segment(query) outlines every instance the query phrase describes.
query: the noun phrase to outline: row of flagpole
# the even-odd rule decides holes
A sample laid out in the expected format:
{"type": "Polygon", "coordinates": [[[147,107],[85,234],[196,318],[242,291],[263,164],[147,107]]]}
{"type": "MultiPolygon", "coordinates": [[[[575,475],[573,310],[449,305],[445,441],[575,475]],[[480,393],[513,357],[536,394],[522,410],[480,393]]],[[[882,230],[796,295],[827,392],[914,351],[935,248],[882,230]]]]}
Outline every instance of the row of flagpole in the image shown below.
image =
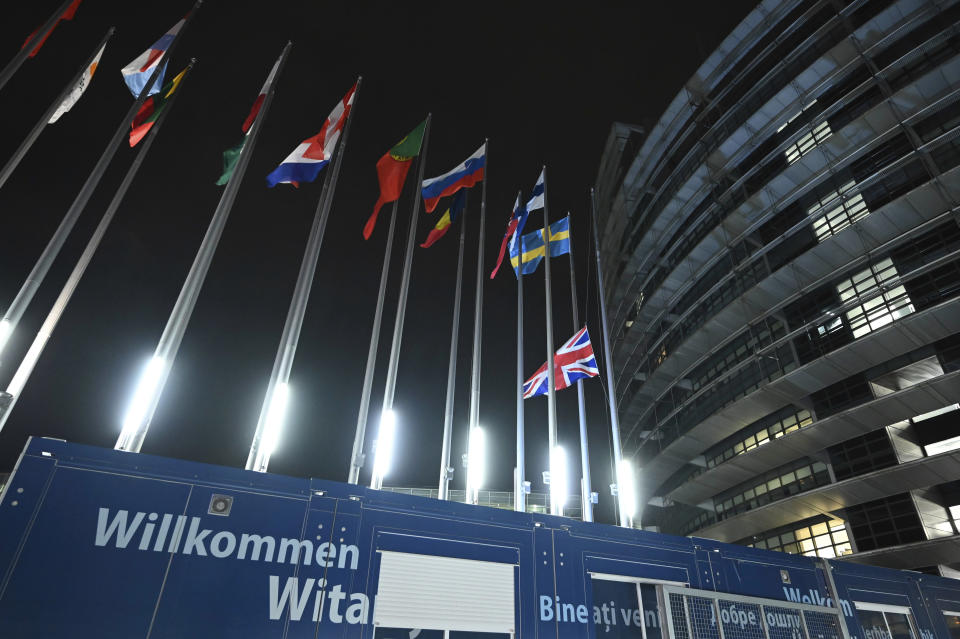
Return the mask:
{"type": "MultiPolygon", "coordinates": [[[[265,472],[279,436],[290,392],[289,379],[304,317],[361,83],[360,78],[327,120],[320,134],[303,142],[267,179],[271,186],[279,182],[313,181],[322,166],[333,164],[327,171],[245,468],[265,472]]],[[[471,169],[450,187],[443,181],[457,170],[424,182],[424,175],[431,116],[380,160],[406,161],[399,184],[401,192],[412,155],[417,157],[418,168],[377,440],[371,487],[381,488],[388,463],[380,460],[390,446],[396,421],[393,409],[421,194],[431,211],[439,199],[482,180],[479,222],[468,429],[470,445],[480,438],[479,414],[483,295],[483,253],[486,211],[488,141],[462,165],[471,169]],[[403,145],[419,131],[415,152],[403,145]],[[427,183],[444,187],[427,195],[427,183]]],[[[226,152],[223,182],[226,186],[152,358],[148,361],[126,415],[116,449],[139,453],[172,366],[272,101],[277,81],[292,46],[287,42],[243,127],[245,137],[239,146],[226,152]]],[[[523,327],[523,282],[526,247],[522,229],[529,211],[543,208],[542,248],[544,264],[547,362],[544,367],[547,402],[552,514],[562,515],[565,496],[565,464],[557,433],[555,355],[553,333],[551,268],[553,229],[550,223],[545,166],[526,208],[518,195],[510,241],[512,258],[517,250],[518,326],[517,377],[517,457],[514,478],[515,509],[525,510],[523,327]]],[[[129,84],[136,98],[0,324],[0,354],[118,149],[129,124],[142,122],[142,106],[158,88],[168,61],[199,4],[147,53],[160,52],[138,71],[140,85],[129,84]]],[[[153,106],[145,140],[61,293],[7,389],[6,403],[0,402],[0,424],[2,428],[46,344],[176,98],[176,89],[193,67],[193,62],[165,88],[153,106]]],[[[382,202],[393,201],[390,223],[348,480],[357,484],[364,461],[364,441],[400,192],[385,200],[384,176],[391,170],[390,161],[377,167],[381,178],[381,199],[363,234],[368,238],[382,202]]],[[[452,469],[450,461],[466,223],[465,198],[447,211],[447,226],[453,223],[460,206],[462,213],[439,483],[439,498],[447,498],[452,469]]],[[[630,484],[621,455],[600,260],[596,214],[591,189],[591,204],[608,393],[616,473],[618,515],[621,525],[630,525],[631,512],[622,504],[630,484]]],[[[86,86],[113,28],[0,172],[1,187],[54,114],[69,108],[86,86]]],[[[581,504],[584,521],[593,521],[587,428],[582,379],[577,379],[581,462],[581,504]]],[[[75,2],[67,2],[17,56],[24,58],[75,2]]],[[[565,253],[569,254],[573,324],[579,327],[573,254],[570,248],[568,215],[565,253]]],[[[466,500],[476,504],[478,486],[473,468],[467,473],[466,500]]],[[[22,61],[15,58],[0,75],[0,88],[22,61]]],[[[424,247],[436,241],[432,232],[424,247]]]]}

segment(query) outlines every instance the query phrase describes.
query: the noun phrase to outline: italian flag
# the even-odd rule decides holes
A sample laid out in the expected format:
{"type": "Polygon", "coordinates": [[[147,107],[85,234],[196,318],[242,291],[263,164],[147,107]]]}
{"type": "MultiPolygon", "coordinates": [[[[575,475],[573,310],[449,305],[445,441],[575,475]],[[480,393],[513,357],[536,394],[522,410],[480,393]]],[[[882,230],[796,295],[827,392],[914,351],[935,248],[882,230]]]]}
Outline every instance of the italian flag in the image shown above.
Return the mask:
{"type": "Polygon", "coordinates": [[[378,161],[376,166],[380,185],[380,195],[376,203],[372,214],[364,226],[363,233],[364,239],[369,239],[374,229],[380,209],[384,204],[395,201],[400,197],[413,158],[419,155],[422,143],[426,121],[422,121],[418,126],[399,142],[395,145],[378,161]]]}
{"type": "Polygon", "coordinates": [[[275,79],[282,56],[275,63],[270,73],[241,128],[245,136],[238,145],[223,151],[223,173],[216,182],[217,185],[224,185],[228,183],[233,174],[253,125],[259,114],[265,99],[275,79]]]}
{"type": "Polygon", "coordinates": [[[129,138],[130,147],[136,146],[148,133],[160,116],[169,100],[176,91],[186,72],[186,68],[165,85],[159,93],[149,97],[142,105],[134,118],[129,138]]]}

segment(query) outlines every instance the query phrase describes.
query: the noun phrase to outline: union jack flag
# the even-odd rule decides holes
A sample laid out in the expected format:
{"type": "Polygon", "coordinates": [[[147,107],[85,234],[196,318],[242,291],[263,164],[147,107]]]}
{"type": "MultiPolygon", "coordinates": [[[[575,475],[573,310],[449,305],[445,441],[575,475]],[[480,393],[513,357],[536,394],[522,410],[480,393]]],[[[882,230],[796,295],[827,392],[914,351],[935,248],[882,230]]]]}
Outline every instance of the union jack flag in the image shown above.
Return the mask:
{"type": "MultiPolygon", "coordinates": [[[[579,331],[557,351],[554,358],[555,390],[560,390],[569,386],[580,379],[598,376],[599,372],[587,329],[586,326],[579,331]]],[[[524,399],[538,395],[547,395],[548,383],[548,376],[545,362],[523,385],[523,395],[524,399]]]]}

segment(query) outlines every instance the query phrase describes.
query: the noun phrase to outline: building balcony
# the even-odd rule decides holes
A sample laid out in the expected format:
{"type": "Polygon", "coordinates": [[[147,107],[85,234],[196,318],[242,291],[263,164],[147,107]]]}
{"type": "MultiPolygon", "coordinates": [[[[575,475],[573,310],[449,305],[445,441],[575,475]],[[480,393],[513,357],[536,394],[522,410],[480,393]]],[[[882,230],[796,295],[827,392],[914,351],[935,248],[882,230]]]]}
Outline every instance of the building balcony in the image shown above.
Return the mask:
{"type": "Polygon", "coordinates": [[[960,296],[904,317],[796,369],[764,385],[757,390],[717,411],[668,443],[654,457],[642,463],[645,494],[649,498],[675,472],[708,449],[753,422],[789,404],[801,404],[811,393],[927,344],[960,332],[960,296]]]}
{"type": "MultiPolygon", "coordinates": [[[[732,542],[801,520],[821,515],[830,515],[841,509],[898,494],[950,482],[960,475],[960,449],[920,459],[875,471],[791,496],[780,500],[733,516],[695,531],[691,536],[703,537],[725,542],[732,542]]],[[[925,564],[912,561],[913,566],[925,564]]]]}
{"type": "Polygon", "coordinates": [[[667,494],[670,500],[691,505],[697,505],[726,490],[790,461],[806,456],[813,456],[831,446],[897,422],[936,410],[960,401],[960,371],[943,375],[891,393],[814,422],[810,425],[782,436],[752,450],[734,457],[697,475],[667,494]]]}

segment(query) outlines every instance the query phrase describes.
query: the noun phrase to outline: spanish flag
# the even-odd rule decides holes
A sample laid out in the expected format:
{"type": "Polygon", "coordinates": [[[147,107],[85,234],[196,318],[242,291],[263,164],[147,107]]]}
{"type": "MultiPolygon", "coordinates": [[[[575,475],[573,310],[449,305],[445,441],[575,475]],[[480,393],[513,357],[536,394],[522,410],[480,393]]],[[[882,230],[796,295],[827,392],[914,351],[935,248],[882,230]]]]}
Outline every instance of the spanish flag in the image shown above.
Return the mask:
{"type": "Polygon", "coordinates": [[[464,210],[466,203],[466,189],[460,189],[452,201],[450,206],[431,231],[421,247],[428,248],[446,234],[450,226],[456,221],[460,214],[464,210]]]}

